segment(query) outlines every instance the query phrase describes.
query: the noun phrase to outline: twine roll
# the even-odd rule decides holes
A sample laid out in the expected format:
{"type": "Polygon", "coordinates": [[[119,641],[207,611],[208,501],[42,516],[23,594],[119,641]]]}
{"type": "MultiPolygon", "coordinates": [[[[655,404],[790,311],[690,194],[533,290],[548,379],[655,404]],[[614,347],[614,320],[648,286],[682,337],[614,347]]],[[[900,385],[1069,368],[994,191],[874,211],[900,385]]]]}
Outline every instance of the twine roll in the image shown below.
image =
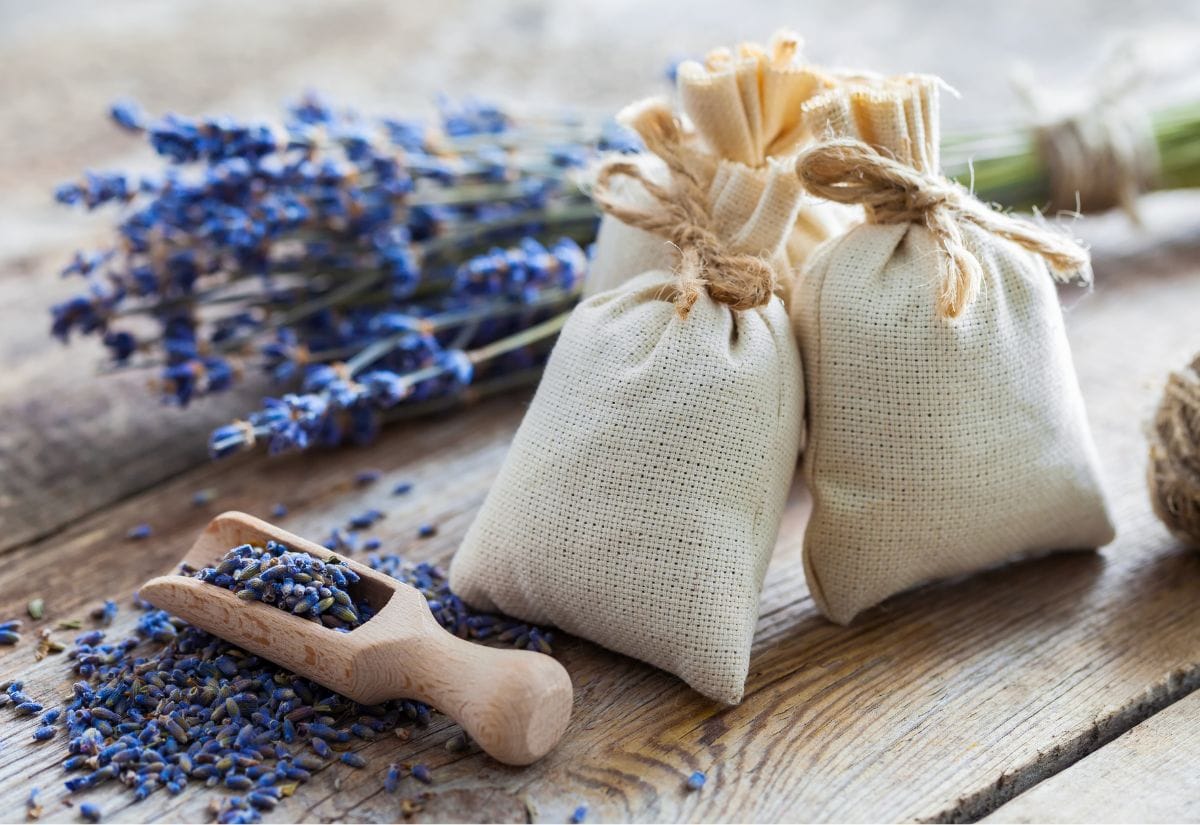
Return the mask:
{"type": "Polygon", "coordinates": [[[661,186],[650,179],[635,162],[612,158],[598,169],[592,195],[601,209],[627,224],[662,237],[679,249],[680,261],[676,269],[678,289],[674,302],[679,317],[686,318],[699,296],[706,291],[715,300],[735,310],[746,310],[764,305],[772,298],[776,285],[776,273],[767,261],[756,255],[732,252],[715,232],[703,174],[695,169],[694,156],[688,152],[682,127],[665,102],[651,101],[629,112],[628,123],[642,138],[648,150],[663,160],[671,175],[670,186],[661,186]],[[653,208],[641,209],[620,204],[613,191],[613,181],[620,177],[629,178],[642,187],[654,201],[653,208]]]}
{"type": "Polygon", "coordinates": [[[942,271],[936,306],[941,318],[957,318],[977,298],[984,273],[975,255],[965,246],[961,224],[970,223],[1043,257],[1054,277],[1064,282],[1076,277],[1090,280],[1089,258],[1085,250],[1063,235],[990,209],[962,186],[943,177],[924,173],[885,155],[864,142],[853,139],[839,139],[822,143],[801,154],[796,163],[796,172],[808,192],[835,202],[864,205],[870,222],[881,224],[917,223],[929,230],[943,254],[939,263],[942,271]]]}
{"type": "Polygon", "coordinates": [[[1035,127],[1034,133],[1039,155],[1048,172],[1051,210],[1097,212],[1119,206],[1133,221],[1141,223],[1136,203],[1139,195],[1152,188],[1159,166],[1157,145],[1146,113],[1131,107],[1104,106],[1093,108],[1056,122],[1035,127]]]}
{"type": "Polygon", "coordinates": [[[1200,548],[1200,356],[1196,356],[1186,371],[1170,374],[1154,421],[1150,439],[1148,482],[1153,509],[1170,531],[1193,547],[1200,548]]]}
{"type": "Polygon", "coordinates": [[[1034,116],[1033,143],[1048,177],[1051,210],[1070,212],[1098,212],[1119,206],[1136,224],[1141,222],[1137,207],[1137,197],[1153,188],[1160,168],[1160,157],[1152,123],[1146,109],[1136,103],[1132,94],[1144,80],[1144,73],[1137,57],[1122,51],[1113,56],[1097,80],[1086,104],[1066,114],[1054,113],[1032,77],[1024,73],[1014,75],[1013,86],[1034,116]]]}

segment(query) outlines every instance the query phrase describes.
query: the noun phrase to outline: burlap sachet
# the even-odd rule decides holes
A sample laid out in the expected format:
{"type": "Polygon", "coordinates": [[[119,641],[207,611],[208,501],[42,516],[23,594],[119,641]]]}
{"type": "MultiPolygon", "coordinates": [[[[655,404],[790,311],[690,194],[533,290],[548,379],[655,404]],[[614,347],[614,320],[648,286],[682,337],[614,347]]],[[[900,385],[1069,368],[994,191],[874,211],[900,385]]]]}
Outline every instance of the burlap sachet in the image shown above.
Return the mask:
{"type": "Polygon", "coordinates": [[[755,231],[717,231],[706,182],[689,165],[686,137],[665,104],[635,108],[628,120],[670,172],[669,188],[646,179],[636,163],[615,159],[600,172],[594,193],[598,202],[625,222],[666,239],[678,253],[670,268],[633,273],[623,286],[582,301],[567,322],[498,477],[450,567],[450,586],[470,605],[558,627],[676,674],[701,693],[730,704],[742,698],[762,584],[797,458],[802,426],[803,390],[798,354],[785,309],[775,292],[779,274],[769,263],[784,243],[802,196],[791,165],[775,165],[749,222],[755,231]],[[644,187],[655,205],[641,212],[612,198],[612,182],[627,178],[644,187]]]}
{"type": "MultiPolygon", "coordinates": [[[[687,60],[679,65],[676,78],[681,107],[696,129],[689,142],[690,165],[709,188],[714,225],[730,238],[734,232],[753,233],[757,226],[752,214],[764,204],[763,191],[772,178],[771,160],[791,158],[813,138],[801,116],[802,105],[814,96],[837,85],[837,78],[800,60],[800,40],[793,32],[779,31],[767,47],[745,42],[735,51],[717,48],[707,55],[703,64],[687,60]]],[[[677,253],[663,237],[629,225],[611,213],[603,216],[584,292],[586,298],[620,285],[639,272],[672,267],[677,253]]],[[[816,246],[861,219],[861,210],[825,201],[803,200],[785,244],[775,253],[781,296],[787,301],[792,273],[816,246]]],[[[613,199],[631,209],[653,208],[652,198],[640,186],[618,180],[613,187],[613,199]]],[[[648,152],[625,159],[640,165],[642,173],[663,186],[670,175],[660,159],[648,152]]],[[[769,217],[761,221],[762,230],[771,232],[775,222],[769,217]]]]}
{"type": "Polygon", "coordinates": [[[807,390],[809,438],[803,468],[815,502],[803,545],[806,574],[816,605],[831,620],[842,624],[891,595],[928,581],[965,573],[1038,551],[1094,548],[1112,541],[1114,533],[1101,489],[1096,456],[1061,317],[1054,280],[1091,276],[1087,253],[1057,232],[995,212],[939,173],[938,85],[933,78],[906,77],[839,90],[805,104],[811,125],[836,139],[807,150],[797,162],[797,173],[811,194],[866,206],[867,222],[819,249],[796,284],[790,311],[800,344],[807,390]]]}

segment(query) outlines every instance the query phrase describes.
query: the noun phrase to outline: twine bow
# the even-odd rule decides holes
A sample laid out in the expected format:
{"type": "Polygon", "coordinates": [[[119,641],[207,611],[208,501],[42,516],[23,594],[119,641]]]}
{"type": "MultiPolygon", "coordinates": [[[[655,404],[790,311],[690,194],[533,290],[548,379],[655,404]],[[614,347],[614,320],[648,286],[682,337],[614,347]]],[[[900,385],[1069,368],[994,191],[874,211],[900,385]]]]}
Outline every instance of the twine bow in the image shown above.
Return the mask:
{"type": "Polygon", "coordinates": [[[803,153],[796,162],[796,172],[808,191],[827,200],[864,206],[871,222],[885,224],[919,223],[929,230],[941,251],[942,277],[937,296],[937,311],[942,318],[957,318],[977,298],[983,275],[978,259],[965,245],[961,227],[964,221],[1011,241],[1045,259],[1054,277],[1063,282],[1077,276],[1088,277],[1089,256],[1082,248],[1061,234],[989,209],[962,186],[942,177],[926,174],[884,155],[866,143],[848,138],[825,142],[803,153]]]}
{"type": "Polygon", "coordinates": [[[628,225],[645,230],[669,241],[679,250],[680,260],[675,272],[678,282],[674,305],[679,316],[685,319],[704,290],[715,300],[735,310],[747,310],[766,304],[772,297],[776,284],[776,274],[770,264],[759,256],[731,251],[715,232],[702,173],[696,170],[697,164],[687,151],[681,126],[665,103],[652,102],[635,111],[630,118],[630,126],[640,134],[648,149],[663,160],[671,174],[670,187],[662,186],[649,179],[637,164],[623,159],[609,160],[599,169],[593,189],[593,199],[602,209],[628,225]],[[641,209],[620,204],[612,191],[613,181],[621,177],[632,179],[654,200],[653,208],[641,209]]]}

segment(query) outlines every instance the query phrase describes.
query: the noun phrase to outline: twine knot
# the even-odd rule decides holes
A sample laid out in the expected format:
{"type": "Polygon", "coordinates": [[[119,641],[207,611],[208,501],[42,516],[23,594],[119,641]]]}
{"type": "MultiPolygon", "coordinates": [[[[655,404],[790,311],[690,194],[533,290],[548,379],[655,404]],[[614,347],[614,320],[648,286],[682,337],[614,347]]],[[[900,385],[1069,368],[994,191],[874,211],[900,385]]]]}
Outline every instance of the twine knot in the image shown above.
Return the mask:
{"type": "Polygon", "coordinates": [[[1188,373],[1173,373],[1169,378],[1152,427],[1148,479],[1152,505],[1156,514],[1173,533],[1195,547],[1200,548],[1200,355],[1191,363],[1188,373]]]}
{"type": "Polygon", "coordinates": [[[608,160],[598,171],[592,196],[601,209],[627,224],[662,237],[678,248],[680,259],[676,272],[678,287],[674,302],[679,317],[686,318],[700,295],[706,292],[715,300],[735,310],[748,310],[765,304],[772,298],[776,285],[776,274],[772,266],[760,256],[732,251],[715,231],[702,171],[685,146],[682,128],[665,103],[653,101],[631,112],[629,123],[641,136],[648,149],[664,161],[671,175],[670,187],[662,186],[650,179],[637,163],[623,159],[608,160]],[[618,202],[612,191],[613,180],[623,177],[633,180],[653,199],[654,207],[645,210],[626,206],[618,202]]]}
{"type": "Polygon", "coordinates": [[[937,297],[937,311],[942,318],[958,318],[975,299],[980,291],[983,272],[976,256],[966,246],[962,230],[963,223],[971,223],[999,237],[1003,237],[1044,258],[1055,278],[1066,281],[1074,277],[1090,278],[1088,253],[1063,235],[992,210],[980,202],[964,187],[943,177],[924,173],[887,155],[856,139],[837,139],[820,144],[804,152],[796,161],[796,171],[808,192],[831,201],[864,205],[869,221],[880,224],[918,223],[930,232],[942,253],[940,263],[943,273],[937,297]]]}

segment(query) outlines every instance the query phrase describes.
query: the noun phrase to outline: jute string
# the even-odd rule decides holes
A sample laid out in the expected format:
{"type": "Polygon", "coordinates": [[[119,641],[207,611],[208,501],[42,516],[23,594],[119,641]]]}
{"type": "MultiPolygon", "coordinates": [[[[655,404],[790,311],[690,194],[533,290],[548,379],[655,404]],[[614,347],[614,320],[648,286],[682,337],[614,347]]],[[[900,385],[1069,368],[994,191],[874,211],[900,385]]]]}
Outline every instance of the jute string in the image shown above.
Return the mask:
{"type": "Polygon", "coordinates": [[[1148,480],[1152,505],[1157,515],[1172,532],[1192,545],[1200,549],[1200,356],[1197,356],[1186,373],[1175,373],[1170,376],[1154,421],[1151,438],[1148,480]]]}
{"type": "Polygon", "coordinates": [[[666,104],[654,102],[633,113],[629,125],[640,134],[648,150],[663,160],[671,175],[669,186],[662,186],[649,179],[637,164],[620,158],[607,161],[598,171],[592,192],[595,202],[605,211],[625,223],[666,239],[679,250],[680,260],[676,269],[677,289],[674,304],[679,317],[685,318],[704,290],[715,300],[737,310],[745,310],[764,305],[771,299],[776,285],[776,274],[770,264],[759,256],[731,251],[715,232],[704,179],[686,148],[681,126],[666,104]],[[613,181],[622,177],[633,180],[650,195],[655,204],[650,208],[644,209],[623,205],[613,194],[613,181]]]}
{"type": "Polygon", "coordinates": [[[1053,112],[1031,77],[1017,74],[1013,80],[1014,87],[1037,119],[1033,129],[1035,146],[1049,178],[1051,210],[1097,212],[1119,206],[1133,221],[1141,223],[1136,203],[1140,194],[1151,189],[1158,174],[1160,160],[1152,124],[1147,112],[1133,100],[1132,92],[1141,83],[1142,74],[1135,60],[1118,54],[1099,79],[1088,103],[1067,115],[1053,112]]]}
{"type": "Polygon", "coordinates": [[[943,253],[941,257],[942,276],[937,297],[937,311],[942,318],[957,318],[979,295],[983,273],[976,256],[966,248],[961,227],[968,222],[1045,258],[1053,276],[1064,282],[1076,277],[1090,278],[1089,258],[1085,250],[1061,234],[989,209],[962,186],[942,177],[926,174],[883,154],[867,144],[853,139],[840,139],[819,144],[797,158],[796,171],[808,192],[832,201],[864,205],[870,222],[882,224],[918,223],[929,230],[943,253]]]}

